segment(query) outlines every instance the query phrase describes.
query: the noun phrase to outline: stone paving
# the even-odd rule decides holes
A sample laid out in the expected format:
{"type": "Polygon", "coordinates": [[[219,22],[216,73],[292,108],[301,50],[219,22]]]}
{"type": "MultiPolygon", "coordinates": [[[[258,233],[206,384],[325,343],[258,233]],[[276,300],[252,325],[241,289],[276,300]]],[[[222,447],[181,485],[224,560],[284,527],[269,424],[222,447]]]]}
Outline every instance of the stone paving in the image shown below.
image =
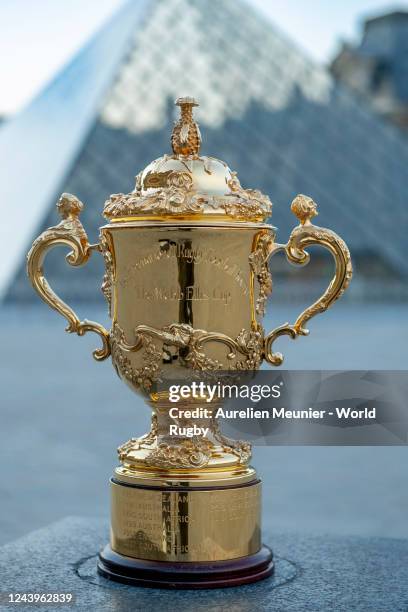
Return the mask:
{"type": "Polygon", "coordinates": [[[376,538],[340,537],[290,533],[282,534],[265,531],[264,539],[274,547],[275,575],[258,583],[241,587],[209,590],[166,590],[129,586],[106,580],[96,573],[97,554],[108,538],[108,523],[103,520],[69,517],[0,548],[0,573],[2,580],[0,599],[1,610],[12,612],[18,608],[45,612],[51,610],[71,610],[107,612],[174,612],[226,612],[264,612],[329,612],[406,612],[408,600],[408,540],[376,538]],[[7,605],[9,592],[14,593],[71,593],[75,599],[72,604],[7,605]]]}
{"type": "MultiPolygon", "coordinates": [[[[3,349],[0,353],[0,380],[2,392],[0,407],[1,438],[0,451],[2,469],[0,479],[0,542],[4,543],[69,514],[107,517],[108,513],[108,480],[116,461],[115,450],[118,444],[147,430],[149,411],[117,377],[109,362],[97,364],[90,355],[98,339],[91,334],[81,339],[64,333],[64,321],[42,304],[0,310],[3,349]]],[[[407,447],[264,447],[255,449],[254,461],[264,480],[264,517],[270,532],[295,531],[321,534],[408,537],[407,513],[408,493],[406,470],[408,451],[407,447]]],[[[406,306],[386,304],[374,306],[342,304],[310,323],[311,336],[294,342],[282,337],[279,348],[285,355],[287,369],[408,369],[406,306]]],[[[265,324],[266,328],[294,318],[299,310],[277,305],[265,324]]],[[[105,311],[93,305],[83,305],[78,307],[81,316],[106,323],[105,311]]]]}

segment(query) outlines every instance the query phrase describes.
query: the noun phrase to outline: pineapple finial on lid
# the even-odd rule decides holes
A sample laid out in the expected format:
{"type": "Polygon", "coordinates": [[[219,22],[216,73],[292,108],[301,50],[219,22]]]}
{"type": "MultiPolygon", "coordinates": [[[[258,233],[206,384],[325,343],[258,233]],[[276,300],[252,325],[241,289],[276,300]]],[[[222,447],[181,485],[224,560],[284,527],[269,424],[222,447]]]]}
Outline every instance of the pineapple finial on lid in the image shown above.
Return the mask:
{"type": "Polygon", "coordinates": [[[175,104],[179,106],[181,110],[181,114],[179,120],[175,122],[171,139],[171,143],[174,154],[179,156],[197,157],[199,153],[201,144],[201,135],[198,125],[193,118],[193,106],[199,106],[197,101],[191,97],[181,97],[176,100],[175,104]]]}

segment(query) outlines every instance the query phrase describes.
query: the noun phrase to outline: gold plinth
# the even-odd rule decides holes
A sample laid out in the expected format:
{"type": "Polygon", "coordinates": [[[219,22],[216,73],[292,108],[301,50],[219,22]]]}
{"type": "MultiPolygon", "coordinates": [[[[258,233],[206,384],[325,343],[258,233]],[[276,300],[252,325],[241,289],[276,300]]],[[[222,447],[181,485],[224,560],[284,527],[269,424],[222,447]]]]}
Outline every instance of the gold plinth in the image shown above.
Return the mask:
{"type": "Polygon", "coordinates": [[[215,480],[211,488],[200,481],[179,480],[179,485],[155,487],[143,484],[145,477],[129,476],[122,481],[120,469],[115,471],[111,484],[111,547],[113,551],[129,557],[159,561],[184,562],[219,561],[238,558],[256,553],[261,549],[261,484],[253,472],[231,482],[229,478],[215,480]],[[249,476],[251,481],[245,482],[249,476]]]}

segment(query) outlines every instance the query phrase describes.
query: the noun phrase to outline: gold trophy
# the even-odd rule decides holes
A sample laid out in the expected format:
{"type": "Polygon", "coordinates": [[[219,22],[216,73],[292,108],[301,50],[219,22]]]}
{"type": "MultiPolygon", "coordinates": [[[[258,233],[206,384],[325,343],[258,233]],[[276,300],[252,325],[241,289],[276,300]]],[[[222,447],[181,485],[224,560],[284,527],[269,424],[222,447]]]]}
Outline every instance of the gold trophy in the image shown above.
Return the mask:
{"type": "MultiPolygon", "coordinates": [[[[224,437],[213,418],[204,419],[209,429],[206,436],[183,437],[169,434],[170,395],[160,387],[160,380],[181,380],[203,373],[256,371],[264,359],[275,367],[283,362],[282,354],[273,351],[274,340],[285,334],[293,339],[307,334],[306,322],[327,309],[346,290],[352,275],[350,255],[345,242],[332,231],[314,225],[311,221],[318,211],[311,198],[298,194],[290,207],[299,222],[284,245],[275,243],[275,228],[265,222],[271,215],[271,200],[256,189],[243,189],[235,172],[217,158],[200,156],[201,135],[192,113],[196,100],[188,97],[176,100],[182,114],[174,126],[171,141],[173,152],[154,160],[137,176],[135,190],[128,194],[113,194],[105,204],[104,215],[109,223],[101,228],[99,244],[90,244],[79,218],[83,205],[75,196],[63,193],[57,205],[62,221],[42,233],[35,241],[28,255],[28,276],[42,299],[69,321],[67,331],[82,335],[89,331],[99,334],[103,345],[92,353],[97,361],[110,357],[119,376],[135,391],[144,395],[152,410],[151,432],[119,446],[119,464],[111,480],[111,541],[99,555],[98,570],[104,577],[137,585],[176,588],[206,588],[244,584],[265,578],[273,572],[272,552],[261,541],[261,482],[250,464],[251,445],[224,437]],[[310,261],[306,247],[319,244],[329,250],[335,261],[335,275],[325,293],[292,324],[286,323],[265,335],[261,321],[272,285],[267,259],[282,250],[291,263],[303,265],[310,261]],[[92,321],[80,321],[75,312],[53,292],[43,274],[43,258],[49,249],[63,244],[71,249],[66,259],[73,267],[85,264],[94,251],[101,253],[106,264],[102,290],[107,300],[112,321],[111,331],[92,321]]],[[[203,400],[187,399],[177,405],[179,410],[208,406],[203,400]]],[[[185,424],[197,423],[200,419],[180,419],[185,424]]]]}

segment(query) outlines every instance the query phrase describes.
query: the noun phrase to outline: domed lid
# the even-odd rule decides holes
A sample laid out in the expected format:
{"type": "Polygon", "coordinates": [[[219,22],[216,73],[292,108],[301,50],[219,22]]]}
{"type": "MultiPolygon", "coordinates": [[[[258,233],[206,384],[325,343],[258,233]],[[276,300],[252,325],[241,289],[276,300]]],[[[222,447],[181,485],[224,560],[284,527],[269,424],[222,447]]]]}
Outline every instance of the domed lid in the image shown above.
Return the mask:
{"type": "Polygon", "coordinates": [[[129,194],[113,194],[105,204],[104,216],[112,222],[135,220],[147,220],[168,221],[178,220],[207,221],[263,222],[270,216],[272,206],[268,197],[254,189],[244,189],[239,182],[236,172],[232,172],[224,162],[212,157],[200,156],[201,137],[199,128],[193,117],[193,107],[199,105],[193,98],[185,97],[175,100],[181,111],[179,120],[175,122],[171,139],[173,154],[161,157],[152,162],[137,176],[135,189],[129,194]]]}

